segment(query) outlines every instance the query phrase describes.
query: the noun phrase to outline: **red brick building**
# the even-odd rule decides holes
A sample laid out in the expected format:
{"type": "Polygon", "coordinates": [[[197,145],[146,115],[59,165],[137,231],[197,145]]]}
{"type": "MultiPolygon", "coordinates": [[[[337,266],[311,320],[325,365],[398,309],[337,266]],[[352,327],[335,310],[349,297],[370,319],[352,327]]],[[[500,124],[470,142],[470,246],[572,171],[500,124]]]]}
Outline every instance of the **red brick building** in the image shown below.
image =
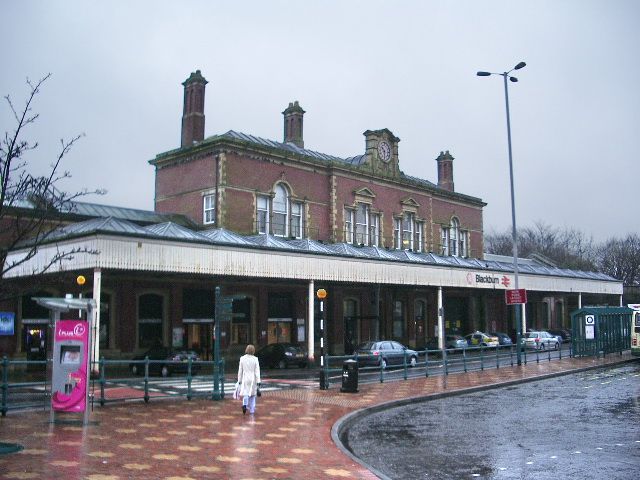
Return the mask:
{"type": "Polygon", "coordinates": [[[485,204],[480,199],[455,192],[453,178],[453,158],[447,150],[436,157],[438,184],[406,175],[400,169],[399,138],[387,129],[365,131],[363,152],[352,157],[342,158],[305,149],[303,137],[304,111],[296,100],[284,110],[284,138],[280,143],[232,131],[204,139],[204,98],[206,81],[198,70],[184,82],[185,90],[181,148],[157,155],[150,163],[156,167],[155,211],[184,214],[200,225],[221,227],[243,234],[267,233],[286,238],[308,238],[325,242],[339,242],[467,257],[482,257],[482,209],[485,204]]]}

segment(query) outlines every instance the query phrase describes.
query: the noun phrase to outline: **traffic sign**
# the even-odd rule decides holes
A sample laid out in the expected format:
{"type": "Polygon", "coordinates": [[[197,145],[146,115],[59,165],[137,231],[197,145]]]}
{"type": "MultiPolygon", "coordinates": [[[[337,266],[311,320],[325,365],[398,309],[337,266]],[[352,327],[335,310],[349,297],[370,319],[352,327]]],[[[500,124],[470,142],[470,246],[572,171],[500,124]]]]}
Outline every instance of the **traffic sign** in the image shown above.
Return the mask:
{"type": "Polygon", "coordinates": [[[527,294],[526,289],[511,289],[505,291],[505,297],[507,305],[519,304],[523,304],[527,303],[527,294]]]}
{"type": "Polygon", "coordinates": [[[595,315],[585,315],[585,324],[588,325],[594,325],[595,323],[595,315]]]}

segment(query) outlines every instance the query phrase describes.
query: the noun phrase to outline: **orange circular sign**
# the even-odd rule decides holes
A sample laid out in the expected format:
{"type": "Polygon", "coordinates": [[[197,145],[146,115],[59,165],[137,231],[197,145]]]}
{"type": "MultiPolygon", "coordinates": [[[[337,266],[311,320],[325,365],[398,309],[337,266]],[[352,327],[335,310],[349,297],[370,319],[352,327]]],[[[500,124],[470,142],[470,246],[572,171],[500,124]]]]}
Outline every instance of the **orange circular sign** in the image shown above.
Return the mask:
{"type": "Polygon", "coordinates": [[[326,290],[324,289],[318,289],[316,293],[316,294],[319,299],[323,299],[326,298],[327,294],[326,290]]]}
{"type": "Polygon", "coordinates": [[[80,285],[84,285],[86,281],[85,277],[83,275],[79,275],[76,280],[77,284],[80,285]]]}

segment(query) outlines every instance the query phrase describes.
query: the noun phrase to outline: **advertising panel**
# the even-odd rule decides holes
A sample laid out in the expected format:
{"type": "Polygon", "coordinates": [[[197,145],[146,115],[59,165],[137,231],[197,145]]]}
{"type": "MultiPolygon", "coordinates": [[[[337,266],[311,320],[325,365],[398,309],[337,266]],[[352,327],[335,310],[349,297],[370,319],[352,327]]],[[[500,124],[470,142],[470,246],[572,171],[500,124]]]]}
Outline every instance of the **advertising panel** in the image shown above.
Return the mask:
{"type": "Polygon", "coordinates": [[[88,322],[81,320],[61,320],[56,322],[55,326],[52,387],[52,408],[57,411],[72,412],[84,412],[87,406],[86,401],[88,384],[87,379],[87,367],[89,332],[88,322]]]}
{"type": "Polygon", "coordinates": [[[0,312],[0,336],[9,336],[14,335],[15,329],[14,331],[15,319],[15,313],[11,312],[0,312]]]}

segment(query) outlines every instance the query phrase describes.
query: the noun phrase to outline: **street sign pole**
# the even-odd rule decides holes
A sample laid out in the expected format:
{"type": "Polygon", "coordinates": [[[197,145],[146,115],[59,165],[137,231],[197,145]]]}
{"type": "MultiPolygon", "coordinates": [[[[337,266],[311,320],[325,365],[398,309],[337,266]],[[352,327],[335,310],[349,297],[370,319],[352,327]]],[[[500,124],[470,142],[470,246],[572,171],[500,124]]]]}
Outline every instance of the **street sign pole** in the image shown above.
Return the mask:
{"type": "Polygon", "coordinates": [[[222,400],[220,390],[220,364],[219,366],[220,358],[220,323],[222,315],[221,296],[220,287],[215,287],[215,304],[214,327],[214,381],[213,400],[222,400]]]}
{"type": "Polygon", "coordinates": [[[221,372],[221,348],[220,344],[221,334],[221,323],[225,321],[229,322],[233,316],[233,301],[247,298],[244,296],[222,296],[220,287],[215,287],[215,303],[214,326],[214,387],[212,397],[215,400],[220,400],[225,396],[222,387],[222,382],[223,376],[221,372]]]}
{"type": "Polygon", "coordinates": [[[327,374],[325,367],[325,354],[326,332],[324,321],[324,300],[327,294],[325,289],[319,289],[316,293],[316,295],[320,301],[320,316],[319,320],[320,326],[320,364],[319,381],[321,390],[326,390],[329,388],[327,374]]]}
{"type": "Polygon", "coordinates": [[[516,333],[516,351],[517,363],[520,367],[522,363],[521,356],[522,344],[522,335],[523,337],[521,316],[522,312],[522,305],[527,303],[527,294],[526,289],[519,289],[516,284],[516,289],[506,290],[505,293],[505,300],[507,305],[515,305],[516,333]]]}

